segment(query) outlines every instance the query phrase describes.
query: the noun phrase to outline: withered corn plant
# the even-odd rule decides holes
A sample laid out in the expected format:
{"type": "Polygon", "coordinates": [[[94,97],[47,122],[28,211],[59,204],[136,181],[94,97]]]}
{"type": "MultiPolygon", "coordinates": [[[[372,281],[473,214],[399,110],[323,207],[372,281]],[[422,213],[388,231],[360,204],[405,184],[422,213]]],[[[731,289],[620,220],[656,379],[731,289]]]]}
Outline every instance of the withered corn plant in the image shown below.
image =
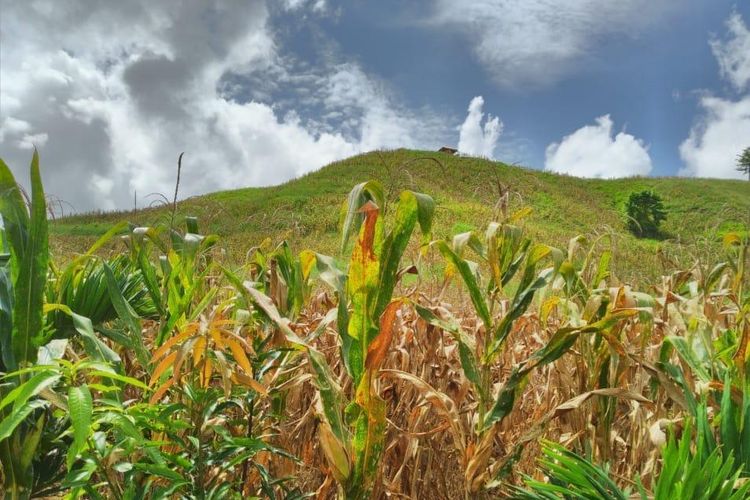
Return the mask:
{"type": "MultiPolygon", "coordinates": [[[[470,382],[476,407],[468,429],[461,424],[454,405],[438,405],[455,424],[450,426],[456,449],[461,453],[461,465],[464,471],[464,488],[467,496],[498,487],[522,448],[518,446],[509,448],[507,456],[496,456],[497,439],[502,423],[511,413],[522,394],[529,376],[536,370],[561,358],[581,335],[607,331],[634,312],[625,308],[605,310],[606,314],[591,321],[582,321],[556,328],[544,345],[522,361],[506,367],[509,335],[525,325],[524,317],[538,291],[548,291],[549,285],[571,264],[559,249],[539,244],[533,245],[516,224],[492,222],[482,237],[474,233],[464,233],[454,236],[452,243],[437,240],[434,244],[446,260],[446,281],[457,274],[463,282],[482,328],[473,337],[467,334],[453,315],[444,308],[416,305],[417,312],[428,323],[452,335],[457,345],[464,376],[470,382]],[[480,262],[473,262],[466,257],[467,249],[473,250],[480,262]],[[485,268],[489,272],[486,284],[482,285],[482,272],[485,268]],[[496,382],[500,372],[509,373],[501,383],[496,382]],[[544,260],[550,260],[550,266],[539,269],[544,260]]],[[[435,394],[436,390],[417,380],[416,385],[424,388],[426,394],[435,394]]],[[[396,377],[415,382],[415,376],[403,373],[393,373],[396,377]]],[[[450,400],[446,394],[441,399],[450,400]]]]}
{"type": "Polygon", "coordinates": [[[350,237],[358,233],[345,271],[339,270],[332,258],[314,253],[314,262],[322,280],[332,286],[338,298],[337,321],[342,361],[351,380],[352,394],[348,395],[341,387],[323,355],[293,332],[272,301],[260,293],[250,283],[248,289],[258,306],[281,328],[289,342],[305,351],[314,374],[319,395],[318,413],[321,420],[320,444],[344,498],[368,498],[378,475],[378,465],[383,451],[386,426],[386,403],[378,394],[378,372],[396,332],[397,314],[406,299],[392,298],[400,275],[400,263],[417,223],[424,235],[429,235],[435,203],[429,196],[409,191],[402,192],[396,204],[390,228],[386,229],[383,214],[386,207],[382,186],[378,182],[371,181],[356,186],[349,195],[344,212],[342,250],[347,249],[350,237]]]}

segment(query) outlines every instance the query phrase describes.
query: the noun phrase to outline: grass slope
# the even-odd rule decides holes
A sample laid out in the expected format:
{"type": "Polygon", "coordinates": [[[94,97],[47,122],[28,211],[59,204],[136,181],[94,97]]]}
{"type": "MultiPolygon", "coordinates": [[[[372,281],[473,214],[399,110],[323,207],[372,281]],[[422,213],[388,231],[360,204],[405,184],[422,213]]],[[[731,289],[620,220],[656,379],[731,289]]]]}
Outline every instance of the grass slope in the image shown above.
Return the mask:
{"type": "MultiPolygon", "coordinates": [[[[592,237],[605,233],[612,234],[613,266],[619,278],[629,281],[655,277],[663,272],[663,262],[670,260],[682,267],[691,265],[697,258],[706,261],[721,256],[721,235],[732,230],[746,230],[750,224],[750,182],[685,178],[635,178],[611,180],[591,180],[559,175],[476,158],[455,157],[435,152],[397,150],[362,154],[327,166],[317,171],[275,187],[231,190],[188,199],[178,203],[177,216],[196,215],[204,233],[219,233],[231,258],[242,262],[248,249],[268,238],[275,242],[287,239],[295,249],[311,248],[323,253],[335,254],[337,250],[339,211],[345,196],[356,183],[371,179],[382,180],[391,200],[404,188],[431,194],[437,203],[435,237],[444,237],[471,229],[482,229],[493,217],[501,189],[509,190],[509,211],[528,206],[534,211],[523,222],[535,240],[565,248],[570,237],[582,234],[592,237]],[[663,197],[669,216],[663,227],[665,235],[661,240],[637,239],[628,233],[623,213],[625,201],[631,192],[651,188],[663,197]]],[[[58,257],[82,251],[114,223],[126,219],[138,225],[150,225],[168,218],[171,206],[136,211],[80,215],[60,219],[51,226],[52,242],[58,257]]]]}

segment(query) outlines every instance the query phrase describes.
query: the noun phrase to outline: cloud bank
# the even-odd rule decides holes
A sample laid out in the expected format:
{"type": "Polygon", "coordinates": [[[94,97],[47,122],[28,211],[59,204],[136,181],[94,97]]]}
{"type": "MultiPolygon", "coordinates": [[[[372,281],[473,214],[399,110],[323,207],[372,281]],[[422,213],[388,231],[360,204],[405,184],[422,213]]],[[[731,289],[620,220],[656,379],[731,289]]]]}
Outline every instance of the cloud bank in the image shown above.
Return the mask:
{"type": "Polygon", "coordinates": [[[657,25],[665,13],[681,4],[676,0],[567,0],[563,2],[550,0],[481,0],[469,2],[450,0],[435,0],[432,21],[436,26],[452,28],[462,32],[471,42],[477,58],[498,83],[505,86],[536,85],[551,85],[567,75],[587,59],[601,40],[607,37],[631,37],[650,25],[657,25]]]}
{"type": "MultiPolygon", "coordinates": [[[[276,39],[268,6],[261,0],[184,1],[177,9],[165,3],[140,1],[104,3],[93,0],[38,0],[31,3],[2,0],[2,40],[0,143],[4,158],[21,181],[26,179],[31,147],[39,147],[45,183],[50,193],[72,204],[76,211],[131,207],[134,190],[142,201],[149,193],[173,190],[176,158],[184,150],[182,196],[241,186],[278,183],[339,159],[367,150],[386,147],[435,147],[446,135],[445,120],[428,110],[412,110],[402,104],[390,89],[353,62],[330,56],[323,65],[313,69],[293,62],[276,39]],[[294,86],[299,93],[286,100],[263,98],[278,85],[294,86]],[[320,119],[304,118],[304,105],[314,108],[320,119]]],[[[293,0],[286,3],[288,12],[301,15],[326,9],[326,2],[293,0]]]]}
{"type": "Polygon", "coordinates": [[[564,137],[561,142],[551,144],[546,148],[545,170],[582,177],[605,178],[615,178],[649,174],[652,169],[652,163],[647,148],[643,141],[623,131],[613,136],[613,122],[608,114],[596,119],[596,125],[587,125],[564,137]]]}

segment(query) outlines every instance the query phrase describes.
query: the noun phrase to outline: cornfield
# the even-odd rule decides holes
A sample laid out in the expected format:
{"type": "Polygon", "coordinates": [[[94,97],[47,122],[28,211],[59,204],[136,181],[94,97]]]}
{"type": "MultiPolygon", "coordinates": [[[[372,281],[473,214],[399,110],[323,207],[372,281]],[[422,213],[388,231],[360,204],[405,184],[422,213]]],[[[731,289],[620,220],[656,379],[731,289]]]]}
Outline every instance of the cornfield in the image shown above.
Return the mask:
{"type": "Polygon", "coordinates": [[[350,498],[746,498],[750,489],[750,441],[748,235],[730,232],[724,239],[724,255],[678,270],[637,291],[611,275],[611,241],[574,235],[564,250],[529,240],[522,228],[529,209],[501,213],[484,229],[434,241],[431,232],[436,202],[427,194],[405,191],[394,197],[375,180],[355,186],[342,206],[340,252],[335,257],[266,242],[248,249],[245,263],[225,259],[218,237],[201,234],[198,220],[188,217],[153,227],[113,226],[96,244],[58,268],[49,255],[47,211],[36,152],[31,163],[31,194],[27,197],[0,160],[0,458],[4,498],[350,498]]]}

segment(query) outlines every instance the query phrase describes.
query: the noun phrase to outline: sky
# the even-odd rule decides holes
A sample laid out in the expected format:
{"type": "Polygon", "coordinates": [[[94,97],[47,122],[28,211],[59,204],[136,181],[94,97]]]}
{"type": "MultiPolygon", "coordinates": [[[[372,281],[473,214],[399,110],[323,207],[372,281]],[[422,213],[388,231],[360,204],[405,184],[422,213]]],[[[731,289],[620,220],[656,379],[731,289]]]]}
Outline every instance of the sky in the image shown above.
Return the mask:
{"type": "Polygon", "coordinates": [[[0,156],[24,185],[33,148],[39,149],[46,190],[64,213],[129,208],[146,206],[174,189],[176,158],[184,151],[181,198],[223,189],[277,184],[352,155],[376,149],[457,147],[462,153],[581,177],[680,176],[743,178],[735,168],[737,154],[750,144],[750,0],[410,0],[221,0],[211,1],[0,0],[0,156]]]}

